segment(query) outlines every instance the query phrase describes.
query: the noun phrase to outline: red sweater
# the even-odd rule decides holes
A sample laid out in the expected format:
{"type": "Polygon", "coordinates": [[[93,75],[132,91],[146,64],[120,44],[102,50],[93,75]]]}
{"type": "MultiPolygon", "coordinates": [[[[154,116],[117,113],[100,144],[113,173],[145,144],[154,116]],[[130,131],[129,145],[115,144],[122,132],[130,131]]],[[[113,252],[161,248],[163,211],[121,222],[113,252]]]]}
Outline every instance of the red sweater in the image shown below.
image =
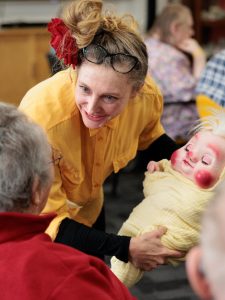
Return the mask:
{"type": "Polygon", "coordinates": [[[53,243],[49,237],[44,232],[54,216],[37,216],[25,214],[13,213],[0,213],[0,268],[1,272],[0,289],[0,300],[7,300],[17,299],[26,300],[62,299],[71,300],[89,300],[97,299],[112,300],[134,299],[131,295],[126,287],[120,282],[103,262],[95,257],[89,256],[79,251],[61,244],[53,243]]]}

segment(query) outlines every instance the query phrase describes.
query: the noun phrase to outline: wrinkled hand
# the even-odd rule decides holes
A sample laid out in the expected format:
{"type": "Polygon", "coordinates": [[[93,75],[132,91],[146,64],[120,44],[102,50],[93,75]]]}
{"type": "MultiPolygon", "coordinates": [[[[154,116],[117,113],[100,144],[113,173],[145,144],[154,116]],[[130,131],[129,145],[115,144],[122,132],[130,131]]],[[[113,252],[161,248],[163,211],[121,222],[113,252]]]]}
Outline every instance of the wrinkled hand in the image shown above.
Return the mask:
{"type": "Polygon", "coordinates": [[[190,54],[194,57],[204,56],[205,55],[203,50],[199,44],[195,39],[190,38],[185,40],[179,45],[178,46],[179,49],[186,52],[190,54]]]}
{"type": "Polygon", "coordinates": [[[156,171],[160,171],[159,165],[158,162],[152,161],[150,161],[147,166],[147,169],[149,173],[152,173],[156,171]]]}
{"type": "Polygon", "coordinates": [[[162,235],[166,233],[166,227],[159,227],[159,229],[149,232],[143,234],[137,237],[131,238],[129,252],[130,256],[129,257],[130,262],[136,267],[142,269],[140,270],[149,271],[155,269],[158,265],[165,264],[167,257],[175,257],[179,258],[185,255],[179,251],[171,250],[162,245],[160,240],[162,235]]]}

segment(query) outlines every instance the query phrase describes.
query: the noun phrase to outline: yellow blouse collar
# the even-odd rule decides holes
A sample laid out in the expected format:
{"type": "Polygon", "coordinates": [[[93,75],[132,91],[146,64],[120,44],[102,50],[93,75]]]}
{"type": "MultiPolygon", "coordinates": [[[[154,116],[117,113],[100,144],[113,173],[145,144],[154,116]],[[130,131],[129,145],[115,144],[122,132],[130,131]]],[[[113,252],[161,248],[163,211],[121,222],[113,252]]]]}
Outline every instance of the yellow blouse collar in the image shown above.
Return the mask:
{"type": "Polygon", "coordinates": [[[116,128],[119,121],[119,116],[116,117],[110,120],[102,127],[93,129],[89,129],[90,136],[93,136],[97,134],[103,127],[107,127],[113,130],[116,128]]]}

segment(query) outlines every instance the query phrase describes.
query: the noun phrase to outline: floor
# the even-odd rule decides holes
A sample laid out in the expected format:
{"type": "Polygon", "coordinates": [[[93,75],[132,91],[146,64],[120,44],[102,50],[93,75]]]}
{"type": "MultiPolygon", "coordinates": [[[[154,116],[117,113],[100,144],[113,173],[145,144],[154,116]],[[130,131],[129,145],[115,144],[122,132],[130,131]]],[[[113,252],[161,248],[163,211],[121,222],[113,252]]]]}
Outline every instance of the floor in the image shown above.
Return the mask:
{"type": "MultiPolygon", "coordinates": [[[[131,163],[126,169],[117,176],[111,176],[104,185],[107,226],[107,232],[117,233],[122,223],[127,217],[133,208],[142,198],[142,189],[143,171],[138,169],[131,163]]],[[[185,265],[181,264],[179,267],[166,266],[162,266],[155,270],[150,272],[146,272],[141,281],[135,286],[130,289],[132,294],[140,300],[196,300],[198,299],[194,294],[189,285],[186,276],[185,269],[185,265]]]]}

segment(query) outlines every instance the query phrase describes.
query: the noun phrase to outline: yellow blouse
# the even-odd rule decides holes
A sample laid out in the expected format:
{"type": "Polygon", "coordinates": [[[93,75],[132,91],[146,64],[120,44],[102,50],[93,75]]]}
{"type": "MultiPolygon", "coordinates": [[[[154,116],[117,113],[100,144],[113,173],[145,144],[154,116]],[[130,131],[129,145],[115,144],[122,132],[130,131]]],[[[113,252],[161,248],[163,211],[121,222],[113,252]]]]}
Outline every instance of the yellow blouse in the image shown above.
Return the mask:
{"type": "Polygon", "coordinates": [[[145,149],[155,140],[165,132],[160,122],[163,106],[161,93],[151,78],[147,78],[145,84],[138,95],[130,101],[124,111],[101,128],[97,129],[89,129],[84,126],[78,109],[75,103],[75,98],[74,94],[76,81],[76,74],[71,68],[56,74],[50,78],[40,83],[27,92],[18,109],[23,111],[44,128],[47,133],[50,142],[54,150],[52,155],[62,155],[59,165],[55,169],[55,178],[46,207],[43,212],[56,212],[57,216],[50,225],[47,231],[54,240],[56,236],[58,227],[62,219],[68,217],[90,226],[95,222],[101,210],[103,203],[103,191],[102,186],[105,180],[113,171],[117,172],[122,168],[126,166],[129,161],[135,157],[137,150],[145,149]]]}

